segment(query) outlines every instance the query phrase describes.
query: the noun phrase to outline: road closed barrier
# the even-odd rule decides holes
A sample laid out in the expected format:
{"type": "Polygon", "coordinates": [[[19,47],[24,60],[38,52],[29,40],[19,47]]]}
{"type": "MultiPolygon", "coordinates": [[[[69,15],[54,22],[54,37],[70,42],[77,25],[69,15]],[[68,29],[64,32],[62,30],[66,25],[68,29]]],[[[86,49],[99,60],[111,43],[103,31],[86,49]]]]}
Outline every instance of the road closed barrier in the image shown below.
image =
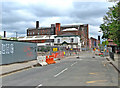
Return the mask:
{"type": "Polygon", "coordinates": [[[48,56],[46,56],[46,60],[47,64],[51,64],[56,63],[54,60],[54,56],[52,55],[48,56]]]}
{"type": "Polygon", "coordinates": [[[46,56],[38,56],[37,59],[38,62],[41,66],[46,65],[47,65],[46,60],[46,56]]]}

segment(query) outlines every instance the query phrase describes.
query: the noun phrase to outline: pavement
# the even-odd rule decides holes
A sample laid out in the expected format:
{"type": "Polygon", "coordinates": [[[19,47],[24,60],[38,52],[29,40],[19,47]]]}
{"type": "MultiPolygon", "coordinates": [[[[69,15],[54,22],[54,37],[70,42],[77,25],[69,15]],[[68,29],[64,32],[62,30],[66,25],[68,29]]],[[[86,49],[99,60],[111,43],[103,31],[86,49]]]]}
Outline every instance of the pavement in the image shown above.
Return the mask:
{"type": "Polygon", "coordinates": [[[110,58],[110,56],[103,57],[105,58],[110,62],[120,71],[119,64],[120,66],[120,54],[114,54],[114,60],[110,58]]]}
{"type": "MultiPolygon", "coordinates": [[[[80,52],[82,53],[78,56],[81,57],[79,59],[75,58],[78,57],[76,56],[67,57],[56,62],[58,63],[54,64],[51,64],[47,66],[38,66],[25,70],[9,75],[5,76],[2,77],[2,85],[5,86],[34,86],[34,88],[39,88],[39,86],[118,86],[118,72],[109,64],[104,65],[104,62],[108,61],[104,58],[99,56],[95,56],[95,58],[93,58],[93,54],[89,52],[80,52]]],[[[111,87],[104,87],[107,88],[113,88],[111,87]]]]}
{"type": "Polygon", "coordinates": [[[37,60],[32,60],[34,61],[29,61],[21,63],[17,63],[5,65],[1,65],[0,67],[2,70],[0,74],[0,76],[11,73],[17,71],[27,68],[31,67],[32,66],[37,64],[38,63],[37,60]]]}

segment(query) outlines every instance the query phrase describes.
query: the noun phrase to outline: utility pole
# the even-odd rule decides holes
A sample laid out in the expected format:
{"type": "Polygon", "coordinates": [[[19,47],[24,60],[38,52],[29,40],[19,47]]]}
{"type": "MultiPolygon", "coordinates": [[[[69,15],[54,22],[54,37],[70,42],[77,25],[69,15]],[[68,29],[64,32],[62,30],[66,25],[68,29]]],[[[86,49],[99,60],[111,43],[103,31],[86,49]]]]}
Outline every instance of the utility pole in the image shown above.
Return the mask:
{"type": "Polygon", "coordinates": [[[15,32],[16,39],[17,41],[17,33],[18,35],[17,31],[13,31],[15,32]]]}
{"type": "Polygon", "coordinates": [[[16,33],[16,41],[17,39],[17,31],[16,33]]]}

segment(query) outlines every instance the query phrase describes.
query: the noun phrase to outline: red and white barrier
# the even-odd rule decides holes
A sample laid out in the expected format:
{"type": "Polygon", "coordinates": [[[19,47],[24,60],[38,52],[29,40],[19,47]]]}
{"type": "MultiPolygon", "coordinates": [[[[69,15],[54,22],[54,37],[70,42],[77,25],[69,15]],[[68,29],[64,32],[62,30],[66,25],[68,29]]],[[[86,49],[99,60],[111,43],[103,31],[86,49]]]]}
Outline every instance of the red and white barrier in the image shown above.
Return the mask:
{"type": "Polygon", "coordinates": [[[47,65],[46,60],[46,56],[38,56],[37,59],[38,62],[41,66],[46,65],[47,65]]]}

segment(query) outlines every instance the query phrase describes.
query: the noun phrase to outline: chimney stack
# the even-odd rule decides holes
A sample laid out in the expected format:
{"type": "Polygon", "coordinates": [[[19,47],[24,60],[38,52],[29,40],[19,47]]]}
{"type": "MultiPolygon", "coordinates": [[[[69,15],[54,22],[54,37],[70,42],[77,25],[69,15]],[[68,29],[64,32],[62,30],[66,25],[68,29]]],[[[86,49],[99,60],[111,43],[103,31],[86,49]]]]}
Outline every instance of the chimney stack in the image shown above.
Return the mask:
{"type": "Polygon", "coordinates": [[[36,21],[36,29],[40,28],[39,27],[39,21],[36,21]]]}
{"type": "Polygon", "coordinates": [[[4,39],[6,36],[6,31],[4,31],[4,39]]]}
{"type": "Polygon", "coordinates": [[[100,36],[98,36],[98,40],[100,41],[100,36]]]}

